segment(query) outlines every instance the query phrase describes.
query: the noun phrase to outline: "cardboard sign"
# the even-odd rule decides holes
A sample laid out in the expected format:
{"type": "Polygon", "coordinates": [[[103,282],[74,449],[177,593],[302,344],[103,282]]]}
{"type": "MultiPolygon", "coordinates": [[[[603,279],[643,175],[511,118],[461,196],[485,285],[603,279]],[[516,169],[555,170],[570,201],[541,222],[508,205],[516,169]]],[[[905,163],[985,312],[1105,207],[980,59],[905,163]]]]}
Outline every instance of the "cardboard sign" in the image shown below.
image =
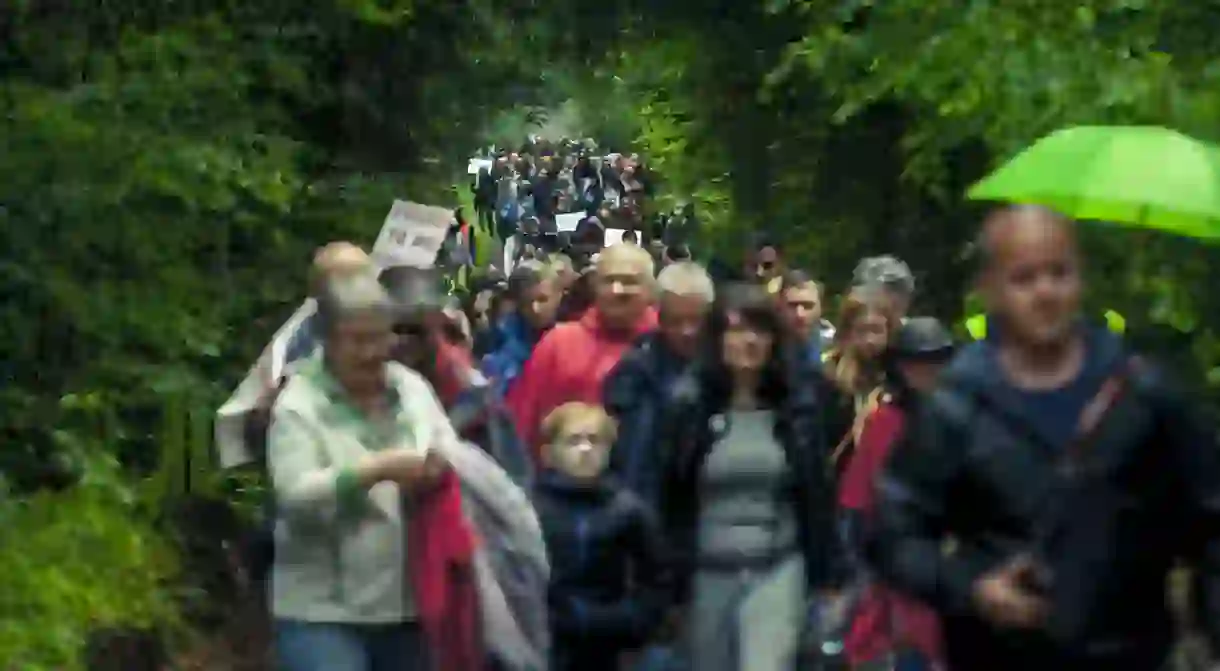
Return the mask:
{"type": "Polygon", "coordinates": [[[410,202],[395,200],[373,247],[371,257],[381,268],[402,267],[428,268],[432,266],[437,254],[444,242],[450,224],[453,220],[452,212],[442,207],[428,206],[410,202]]]}

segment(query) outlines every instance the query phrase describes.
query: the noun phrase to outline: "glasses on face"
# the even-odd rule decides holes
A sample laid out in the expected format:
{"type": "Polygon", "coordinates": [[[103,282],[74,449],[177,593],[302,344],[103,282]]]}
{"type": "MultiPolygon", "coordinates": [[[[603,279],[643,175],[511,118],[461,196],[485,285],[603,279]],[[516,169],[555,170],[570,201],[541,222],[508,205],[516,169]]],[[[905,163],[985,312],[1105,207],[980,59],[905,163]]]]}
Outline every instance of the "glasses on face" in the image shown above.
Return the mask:
{"type": "Polygon", "coordinates": [[[560,446],[568,448],[575,448],[588,446],[593,447],[599,446],[601,442],[601,437],[598,433],[592,432],[580,432],[560,436],[556,441],[560,446]]]}

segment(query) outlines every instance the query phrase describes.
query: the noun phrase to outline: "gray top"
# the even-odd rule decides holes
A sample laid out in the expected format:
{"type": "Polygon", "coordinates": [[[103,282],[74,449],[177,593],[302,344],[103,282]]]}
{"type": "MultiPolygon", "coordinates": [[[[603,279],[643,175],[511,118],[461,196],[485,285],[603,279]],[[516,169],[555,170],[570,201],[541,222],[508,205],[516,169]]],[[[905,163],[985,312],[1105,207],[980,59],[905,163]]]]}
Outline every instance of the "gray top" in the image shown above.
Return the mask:
{"type": "Polygon", "coordinates": [[[774,414],[771,410],[732,411],[724,416],[727,432],[712,449],[704,464],[700,485],[701,506],[698,529],[699,563],[708,567],[745,568],[770,563],[794,552],[797,546],[797,527],[794,509],[782,490],[786,480],[787,462],[782,447],[774,437],[774,414]]]}

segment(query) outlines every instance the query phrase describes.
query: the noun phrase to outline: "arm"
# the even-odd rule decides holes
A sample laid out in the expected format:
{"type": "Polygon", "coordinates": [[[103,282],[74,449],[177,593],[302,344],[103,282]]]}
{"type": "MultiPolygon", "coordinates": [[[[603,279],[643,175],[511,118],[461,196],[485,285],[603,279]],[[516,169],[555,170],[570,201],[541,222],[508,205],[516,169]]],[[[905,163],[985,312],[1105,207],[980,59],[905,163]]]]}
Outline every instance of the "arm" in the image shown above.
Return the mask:
{"type": "Polygon", "coordinates": [[[1213,657],[1220,656],[1220,458],[1213,432],[1207,427],[1185,398],[1173,393],[1161,401],[1159,423],[1173,452],[1179,479],[1182,483],[1181,492],[1185,520],[1183,546],[1184,552],[1197,573],[1197,598],[1201,612],[1198,620],[1209,640],[1213,657]]]}
{"type": "Polygon", "coordinates": [[[309,419],[294,410],[277,405],[273,411],[268,439],[268,465],[279,509],[287,516],[329,523],[344,514],[358,513],[367,502],[367,491],[382,478],[375,461],[369,460],[350,468],[330,466],[323,457],[322,437],[309,419]]]}
{"type": "Polygon", "coordinates": [[[962,551],[948,555],[942,551],[942,541],[950,530],[949,520],[950,498],[964,467],[964,447],[961,437],[955,434],[939,406],[954,400],[936,398],[924,403],[918,416],[908,425],[902,444],[897,446],[877,488],[877,568],[886,578],[946,613],[961,613],[972,609],[973,584],[987,567],[969,563],[962,551]]]}

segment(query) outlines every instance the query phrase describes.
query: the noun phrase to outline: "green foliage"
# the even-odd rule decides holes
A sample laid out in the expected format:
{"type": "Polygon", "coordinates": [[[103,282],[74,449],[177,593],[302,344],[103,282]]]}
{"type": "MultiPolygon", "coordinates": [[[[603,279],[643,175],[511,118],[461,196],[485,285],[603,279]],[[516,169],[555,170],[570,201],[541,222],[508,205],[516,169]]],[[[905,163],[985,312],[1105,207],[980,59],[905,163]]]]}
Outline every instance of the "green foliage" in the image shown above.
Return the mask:
{"type": "Polygon", "coordinates": [[[177,623],[175,603],[166,587],[177,570],[171,547],[122,495],[114,465],[95,464],[90,481],[59,494],[41,493],[20,501],[6,501],[0,504],[0,572],[9,577],[0,596],[0,619],[10,624],[0,628],[0,655],[10,667],[32,671],[70,671],[83,668],[81,644],[92,632],[108,628],[171,631],[177,623]]]}
{"type": "Polygon", "coordinates": [[[5,447],[0,465],[4,493],[0,567],[9,570],[0,618],[22,625],[0,630],[0,658],[21,668],[73,669],[89,633],[106,628],[139,630],[173,622],[184,594],[197,592],[198,575],[176,576],[177,520],[165,514],[186,500],[230,496],[250,511],[261,493],[257,482],[223,477],[210,464],[211,417],[279,324],[302,299],[307,261],[316,247],[336,238],[371,243],[393,197],[456,206],[452,184],[495,109],[531,103],[541,83],[519,73],[524,59],[493,59],[516,6],[471,1],[447,4],[341,0],[304,8],[278,2],[150,3],[123,1],[67,9],[19,2],[0,21],[0,106],[6,114],[0,141],[0,305],[5,447]]]}

